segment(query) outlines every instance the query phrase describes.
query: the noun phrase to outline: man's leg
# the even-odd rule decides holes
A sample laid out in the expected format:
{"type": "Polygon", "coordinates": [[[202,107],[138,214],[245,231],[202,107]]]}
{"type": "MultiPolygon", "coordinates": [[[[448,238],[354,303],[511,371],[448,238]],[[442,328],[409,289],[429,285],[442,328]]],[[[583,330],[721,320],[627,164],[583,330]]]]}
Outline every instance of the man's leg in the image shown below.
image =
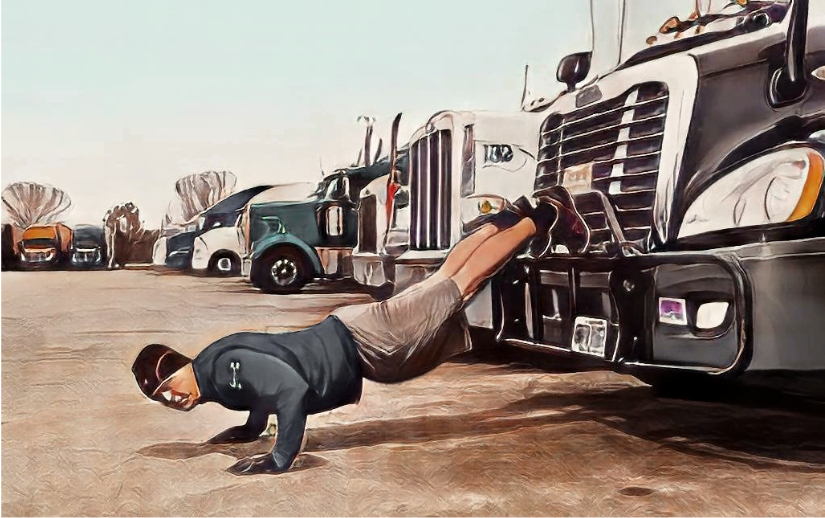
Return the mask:
{"type": "Polygon", "coordinates": [[[464,314],[458,312],[465,300],[517,250],[522,243],[536,232],[536,227],[532,220],[526,219],[507,230],[499,230],[496,226],[483,227],[460,242],[454,247],[438,272],[426,280],[389,299],[357,307],[364,308],[356,317],[350,318],[336,310],[352,333],[358,346],[364,377],[375,381],[396,382],[423,374],[454,355],[467,351],[471,347],[464,314]],[[443,282],[451,277],[454,282],[443,282]]]}
{"type": "Polygon", "coordinates": [[[511,258],[514,253],[520,249],[524,242],[536,233],[536,226],[530,218],[523,220],[511,228],[498,232],[485,240],[473,250],[472,257],[463,264],[455,274],[451,276],[461,292],[465,300],[472,296],[482,283],[492,276],[511,258]]]}
{"type": "Polygon", "coordinates": [[[477,230],[457,243],[448,254],[444,261],[436,272],[425,280],[420,283],[420,287],[424,287],[433,285],[444,279],[452,277],[458,273],[459,271],[474,254],[479,247],[490,238],[502,232],[497,227],[491,224],[488,224],[481,227],[477,230]]]}

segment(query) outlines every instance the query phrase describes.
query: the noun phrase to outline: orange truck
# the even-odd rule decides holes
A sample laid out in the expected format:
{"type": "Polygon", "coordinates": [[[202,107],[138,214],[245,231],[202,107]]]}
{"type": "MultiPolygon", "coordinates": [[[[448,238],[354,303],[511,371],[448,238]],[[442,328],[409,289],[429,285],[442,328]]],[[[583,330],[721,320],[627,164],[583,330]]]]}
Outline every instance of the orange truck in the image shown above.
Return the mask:
{"type": "Polygon", "coordinates": [[[54,223],[45,225],[32,225],[25,230],[18,245],[21,265],[28,268],[43,267],[53,267],[62,264],[70,258],[72,239],[72,229],[61,223],[54,223]]]}

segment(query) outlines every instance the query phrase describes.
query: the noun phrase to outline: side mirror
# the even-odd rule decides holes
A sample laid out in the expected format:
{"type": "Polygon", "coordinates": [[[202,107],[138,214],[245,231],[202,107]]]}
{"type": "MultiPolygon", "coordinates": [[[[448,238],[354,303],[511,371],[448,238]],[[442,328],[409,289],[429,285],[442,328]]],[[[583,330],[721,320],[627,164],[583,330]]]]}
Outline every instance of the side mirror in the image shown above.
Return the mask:
{"type": "Polygon", "coordinates": [[[347,198],[348,200],[348,190],[349,182],[347,177],[341,172],[333,181],[328,192],[327,200],[339,200],[347,198]]]}
{"type": "Polygon", "coordinates": [[[338,190],[337,199],[348,202],[351,201],[350,188],[350,182],[348,177],[342,176],[338,190]]]}
{"type": "Polygon", "coordinates": [[[590,72],[592,52],[582,52],[568,55],[563,58],[560,62],[557,71],[557,77],[558,81],[565,84],[568,92],[574,91],[576,85],[585,79],[590,72]]]}

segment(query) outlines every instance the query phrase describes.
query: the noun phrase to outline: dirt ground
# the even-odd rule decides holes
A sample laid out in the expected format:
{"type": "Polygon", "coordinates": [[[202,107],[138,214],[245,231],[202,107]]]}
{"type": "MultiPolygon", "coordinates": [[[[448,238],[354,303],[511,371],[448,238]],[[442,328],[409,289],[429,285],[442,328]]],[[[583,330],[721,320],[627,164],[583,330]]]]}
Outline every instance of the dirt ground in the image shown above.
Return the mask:
{"type": "Polygon", "coordinates": [[[245,416],[208,403],[186,414],[167,409],[142,397],[130,373],[130,363],[143,344],[161,342],[193,354],[216,338],[240,330],[288,330],[314,323],[336,306],[367,300],[366,295],[335,293],[336,288],[311,288],[306,295],[264,296],[237,279],[206,279],[142,271],[2,273],[2,509],[4,515],[359,515],[825,515],[825,406],[792,396],[763,400],[756,396],[709,403],[656,398],[651,389],[631,377],[600,371],[582,372],[544,371],[521,361],[521,353],[472,355],[410,382],[387,386],[367,382],[361,403],[309,418],[307,446],[290,473],[238,477],[224,471],[239,457],[269,450],[272,437],[248,445],[206,446],[200,443],[224,428],[244,422],[245,416]]]}

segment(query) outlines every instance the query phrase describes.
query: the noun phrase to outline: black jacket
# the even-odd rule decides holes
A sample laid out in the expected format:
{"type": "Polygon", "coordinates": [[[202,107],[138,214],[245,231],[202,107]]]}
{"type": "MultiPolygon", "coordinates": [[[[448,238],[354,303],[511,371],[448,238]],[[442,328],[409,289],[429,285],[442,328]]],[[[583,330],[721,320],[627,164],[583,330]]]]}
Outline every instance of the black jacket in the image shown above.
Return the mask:
{"type": "Polygon", "coordinates": [[[300,331],[276,334],[248,332],[236,333],[217,340],[202,351],[192,362],[202,402],[214,401],[231,410],[246,410],[250,412],[247,426],[263,431],[270,414],[276,414],[278,425],[276,441],[272,454],[278,469],[287,470],[299,452],[304,434],[307,415],[329,410],[359,401],[362,389],[361,369],[356,345],[347,327],[333,315],[319,323],[300,331]]]}

